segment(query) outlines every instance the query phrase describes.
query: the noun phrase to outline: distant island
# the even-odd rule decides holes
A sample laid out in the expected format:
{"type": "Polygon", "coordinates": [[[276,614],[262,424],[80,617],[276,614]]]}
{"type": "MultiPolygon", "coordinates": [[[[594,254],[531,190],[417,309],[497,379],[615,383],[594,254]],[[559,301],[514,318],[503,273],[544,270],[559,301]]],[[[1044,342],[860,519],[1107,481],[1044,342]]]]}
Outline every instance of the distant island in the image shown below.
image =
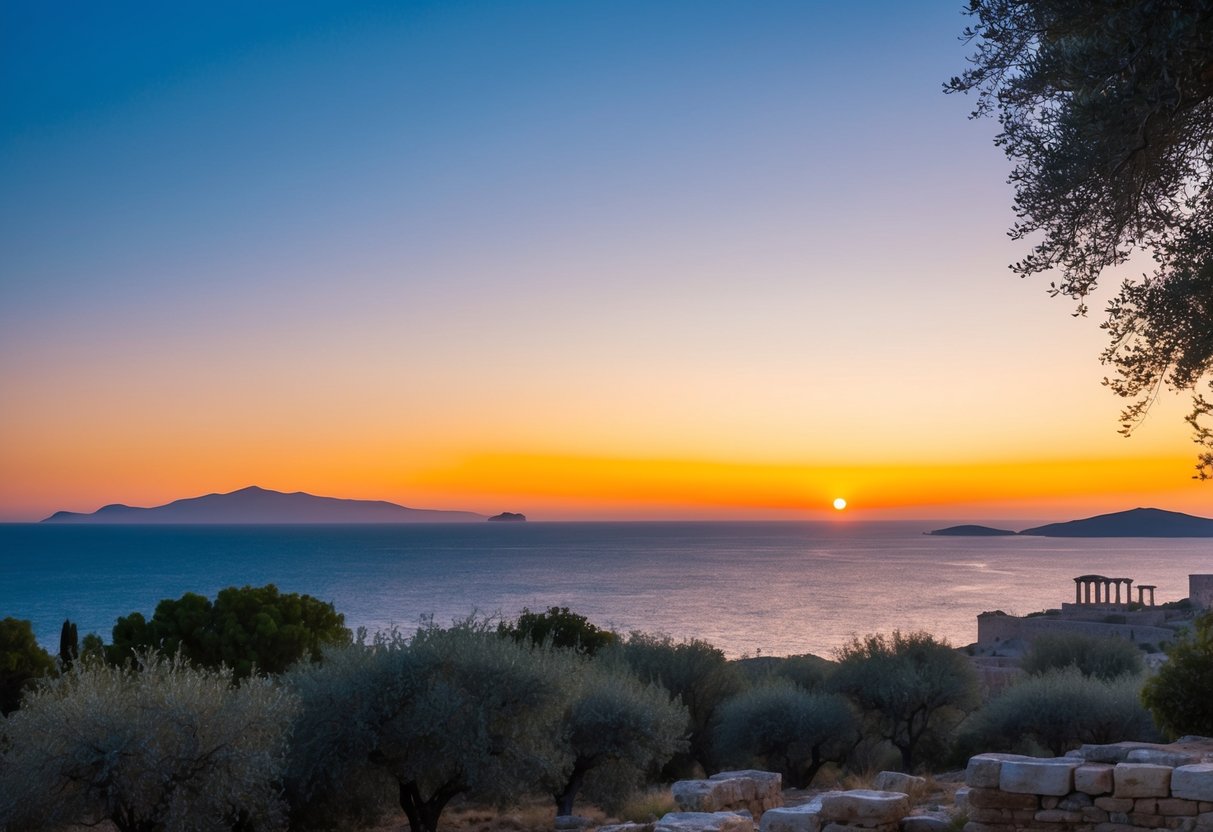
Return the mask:
{"type": "Polygon", "coordinates": [[[473,512],[415,509],[384,501],[359,500],[317,496],[301,492],[287,493],[250,486],[233,492],[182,499],[157,507],[135,507],[119,504],[107,505],[91,513],[60,511],[44,519],[42,523],[75,524],[348,524],[373,523],[455,523],[484,521],[484,516],[473,512]]]}
{"type": "Polygon", "coordinates": [[[958,525],[950,527],[929,531],[924,534],[940,536],[1014,536],[1018,532],[979,525],[958,525]]]}
{"type": "Polygon", "coordinates": [[[506,511],[488,518],[489,521],[500,522],[525,522],[527,519],[525,515],[521,513],[516,513],[506,511]]]}
{"type": "Polygon", "coordinates": [[[929,535],[954,536],[1004,536],[1011,535],[1061,537],[1153,537],[1160,538],[1197,537],[1213,537],[1213,520],[1186,514],[1153,508],[1136,508],[1128,510],[1065,522],[1049,524],[1015,532],[977,525],[961,525],[925,532],[929,535]]]}

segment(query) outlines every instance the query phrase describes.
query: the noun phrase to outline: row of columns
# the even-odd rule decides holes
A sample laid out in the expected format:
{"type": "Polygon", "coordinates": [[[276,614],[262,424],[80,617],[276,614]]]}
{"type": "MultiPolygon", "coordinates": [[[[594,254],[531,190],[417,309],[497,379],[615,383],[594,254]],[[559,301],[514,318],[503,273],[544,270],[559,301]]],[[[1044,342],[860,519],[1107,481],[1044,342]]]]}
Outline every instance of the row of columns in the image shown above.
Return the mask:
{"type": "MultiPolygon", "coordinates": [[[[1085,575],[1074,578],[1076,586],[1075,604],[1121,604],[1121,586],[1125,588],[1124,603],[1132,603],[1133,578],[1113,578],[1097,575],[1085,575]]],[[[1138,585],[1138,604],[1146,605],[1145,594],[1149,593],[1149,606],[1155,606],[1154,592],[1157,586],[1149,585],[1138,585]]]]}

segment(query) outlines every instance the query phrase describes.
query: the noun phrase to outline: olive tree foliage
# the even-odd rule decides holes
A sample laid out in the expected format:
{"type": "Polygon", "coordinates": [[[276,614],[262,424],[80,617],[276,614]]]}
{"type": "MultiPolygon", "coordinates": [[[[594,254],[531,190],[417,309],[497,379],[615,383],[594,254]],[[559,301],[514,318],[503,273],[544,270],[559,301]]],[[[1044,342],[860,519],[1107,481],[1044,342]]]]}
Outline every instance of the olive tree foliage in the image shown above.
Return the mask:
{"type": "Polygon", "coordinates": [[[985,751],[1035,752],[1038,746],[1058,756],[1085,743],[1107,743],[1125,740],[1157,741],[1158,732],[1140,700],[1142,678],[1125,675],[1109,680],[1086,675],[1078,668],[1072,665],[1028,678],[1008,688],[973,717],[966,731],[970,738],[985,751]]]}
{"type": "Polygon", "coordinates": [[[846,700],[837,694],[809,692],[789,681],[774,681],[739,694],[722,706],[716,727],[716,747],[725,764],[742,768],[760,768],[781,772],[784,782],[795,788],[807,788],[821,767],[828,762],[843,762],[860,738],[859,725],[846,700]]]}
{"type": "Polygon", "coordinates": [[[1153,274],[1125,282],[1108,307],[1103,325],[1110,337],[1102,359],[1117,372],[1107,383],[1117,395],[1133,400],[1121,415],[1126,436],[1140,422],[1160,389],[1192,390],[1194,405],[1188,418],[1200,447],[1196,476],[1213,478],[1213,430],[1203,421],[1213,410],[1199,390],[1213,383],[1213,2],[1199,0],[969,0],[970,23],[962,37],[974,44],[970,68],[946,84],[947,91],[978,93],[974,117],[997,113],[1001,128],[996,140],[1012,163],[1016,219],[1011,238],[1036,240],[1029,254],[1011,268],[1022,276],[1052,272],[1051,293],[1077,299],[1080,314],[1102,273],[1142,250],[1154,258],[1153,274]]]}
{"type": "Polygon", "coordinates": [[[696,764],[706,771],[719,768],[712,749],[712,723],[722,703],[745,688],[745,681],[734,664],[727,661],[722,651],[703,640],[675,641],[669,636],[634,632],[615,649],[601,654],[598,660],[606,662],[621,661],[631,668],[642,681],[662,685],[687,708],[689,719],[689,744],[687,752],[677,755],[664,772],[675,777],[690,773],[696,764]]]}
{"type": "Polygon", "coordinates": [[[318,660],[325,645],[347,642],[351,635],[344,625],[344,618],[331,604],[307,595],[281,592],[272,584],[261,587],[230,587],[220,591],[213,602],[196,593],[187,593],[178,599],[162,599],[149,622],[139,612],[118,619],[112,631],[112,644],[105,649],[108,661],[119,665],[137,651],[156,650],[168,656],[180,651],[195,664],[216,669],[222,664],[234,669],[237,678],[247,677],[255,669],[263,673],[279,673],[303,658],[318,660]]]}
{"type": "Polygon", "coordinates": [[[1193,632],[1183,637],[1167,650],[1168,659],[1154,676],[1146,682],[1142,695],[1143,701],[1162,730],[1172,736],[1191,734],[1213,737],[1213,667],[1213,612],[1208,612],[1196,620],[1193,632]]]}
{"type": "Polygon", "coordinates": [[[23,693],[38,678],[54,672],[56,668],[54,659],[37,642],[33,633],[31,622],[10,617],[0,620],[0,714],[9,714],[19,707],[23,693]]]}
{"type": "Polygon", "coordinates": [[[297,739],[287,778],[287,791],[299,817],[307,818],[307,807],[328,804],[323,811],[334,816],[352,816],[351,806],[341,806],[343,788],[371,766],[390,777],[398,803],[415,832],[434,832],[446,805],[461,794],[486,802],[502,802],[553,781],[570,762],[561,742],[561,724],[579,658],[568,652],[534,647],[502,638],[484,622],[468,621],[446,630],[426,627],[407,640],[394,635],[331,652],[322,664],[298,666],[283,677],[283,683],[298,694],[302,707],[294,732],[297,739]]]}
{"type": "Polygon", "coordinates": [[[911,772],[924,751],[929,753],[945,745],[950,732],[979,702],[978,678],[969,661],[946,643],[924,632],[903,634],[896,630],[890,635],[878,634],[857,638],[837,652],[838,664],[829,679],[829,688],[850,698],[863,714],[871,732],[891,743],[900,752],[904,769],[911,772]]]}
{"type": "Polygon", "coordinates": [[[778,680],[787,680],[808,691],[821,689],[832,667],[832,662],[811,654],[803,654],[784,657],[762,656],[738,659],[733,663],[742,676],[752,685],[759,685],[778,680]]]}
{"type": "Polygon", "coordinates": [[[1029,674],[1039,675],[1055,669],[1075,667],[1085,676],[1091,676],[1107,681],[1124,675],[1139,676],[1144,670],[1142,652],[1134,643],[1122,638],[1103,638],[1077,633],[1057,633],[1039,636],[1030,646],[1021,662],[1021,668],[1029,674]]]}
{"type": "Polygon", "coordinates": [[[570,649],[583,654],[592,656],[601,650],[618,642],[618,637],[613,631],[597,627],[584,616],[570,611],[568,607],[553,606],[543,612],[532,612],[526,607],[515,621],[499,623],[498,631],[502,636],[539,645],[547,644],[559,648],[570,649]]]}
{"type": "Polygon", "coordinates": [[[687,749],[686,735],[689,718],[685,706],[672,700],[668,691],[660,685],[643,683],[625,666],[583,661],[575,670],[572,689],[559,728],[563,767],[553,770],[555,777],[548,782],[559,815],[572,815],[575,801],[582,788],[598,803],[609,809],[620,806],[642,784],[646,774],[659,770],[674,754],[687,749]]]}
{"type": "Polygon", "coordinates": [[[3,725],[5,751],[0,761],[0,827],[15,831],[110,821],[121,832],[157,832],[170,829],[229,830],[236,828],[279,829],[285,817],[277,783],[282,777],[288,729],[294,706],[291,696],[264,680],[252,679],[234,687],[232,673],[195,668],[181,659],[146,654],[121,669],[98,662],[77,662],[72,669],[27,696],[24,706],[3,725]]]}

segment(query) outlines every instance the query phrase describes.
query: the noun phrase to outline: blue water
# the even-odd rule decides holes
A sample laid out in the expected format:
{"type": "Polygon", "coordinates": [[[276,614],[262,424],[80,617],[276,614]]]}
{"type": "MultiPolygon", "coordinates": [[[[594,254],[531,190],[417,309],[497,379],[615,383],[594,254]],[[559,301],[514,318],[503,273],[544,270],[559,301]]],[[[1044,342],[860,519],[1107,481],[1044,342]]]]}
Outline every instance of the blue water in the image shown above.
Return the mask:
{"type": "Polygon", "coordinates": [[[78,623],[80,633],[101,632],[107,639],[116,617],[138,610],[149,616],[158,600],[191,591],[212,596],[225,586],[275,583],[283,591],[307,593],[333,602],[351,627],[412,629],[425,616],[444,624],[472,613],[515,615],[524,607],[568,606],[599,624],[707,639],[732,655],[812,653],[827,655],[855,635],[878,631],[925,629],[961,645],[976,639],[976,614],[992,608],[1022,614],[1074,599],[1073,576],[1095,572],[1158,585],[1158,602],[1186,597],[1188,573],[1213,573],[1212,540],[989,538],[941,538],[921,535],[932,523],[487,523],[470,525],[199,527],[0,525],[0,615],[31,619],[40,642],[57,647],[59,627],[66,616],[78,623]]]}

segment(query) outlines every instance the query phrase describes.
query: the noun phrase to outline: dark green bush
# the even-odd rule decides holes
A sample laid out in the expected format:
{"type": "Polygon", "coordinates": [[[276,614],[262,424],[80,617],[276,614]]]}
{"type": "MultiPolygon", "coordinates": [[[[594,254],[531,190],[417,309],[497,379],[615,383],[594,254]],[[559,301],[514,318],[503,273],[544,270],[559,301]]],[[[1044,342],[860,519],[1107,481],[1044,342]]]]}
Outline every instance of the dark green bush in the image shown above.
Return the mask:
{"type": "Polygon", "coordinates": [[[23,693],[34,680],[55,672],[55,660],[36,642],[30,621],[6,617],[0,621],[0,714],[10,714],[19,707],[23,693]]]}
{"type": "Polygon", "coordinates": [[[829,688],[850,698],[863,713],[868,731],[872,736],[889,741],[901,754],[903,767],[910,772],[923,751],[937,757],[944,755],[952,729],[979,703],[978,678],[969,661],[964,655],[927,633],[919,632],[904,635],[896,631],[890,636],[879,634],[858,638],[838,652],[838,665],[829,678],[829,688]]]}
{"type": "Polygon", "coordinates": [[[971,739],[967,744],[989,751],[1011,751],[1034,752],[1033,744],[1058,756],[1084,743],[1106,743],[1124,740],[1153,741],[1158,740],[1158,732],[1139,699],[1141,684],[1140,677],[1124,675],[1108,680],[1085,675],[1073,665],[1028,678],[1004,691],[974,716],[966,730],[971,739]]]}
{"type": "Polygon", "coordinates": [[[724,703],[720,711],[715,733],[718,752],[725,763],[740,768],[760,768],[782,773],[785,783],[796,788],[807,788],[822,765],[828,762],[843,762],[860,737],[858,723],[846,700],[837,694],[812,693],[785,680],[778,680],[744,692],[724,703]]]}
{"type": "Polygon", "coordinates": [[[617,643],[619,639],[614,632],[597,627],[584,616],[571,612],[568,607],[553,606],[544,612],[537,613],[525,608],[515,621],[500,623],[498,630],[503,637],[509,637],[520,642],[524,641],[537,645],[549,644],[555,648],[569,649],[591,656],[603,649],[617,643]]]}
{"type": "Polygon", "coordinates": [[[732,662],[749,685],[761,685],[781,679],[789,681],[809,692],[821,688],[832,667],[832,663],[827,660],[811,654],[803,654],[784,657],[764,656],[739,659],[732,662]]]}
{"type": "Polygon", "coordinates": [[[1209,612],[1197,619],[1192,633],[1183,637],[1167,650],[1168,659],[1155,676],[1146,682],[1142,695],[1142,700],[1162,730],[1174,737],[1189,734],[1213,737],[1213,612],[1209,612]]]}
{"type": "Polygon", "coordinates": [[[343,618],[330,604],[307,595],[283,594],[272,584],[261,587],[228,588],[219,592],[214,602],[196,593],[187,593],[178,599],[160,601],[150,622],[137,612],[117,620],[112,633],[112,644],[105,648],[106,659],[120,665],[136,652],[152,649],[170,657],[180,651],[192,662],[203,667],[216,668],[223,665],[234,669],[237,679],[246,677],[256,668],[260,673],[279,673],[301,659],[319,660],[324,646],[349,642],[350,635],[343,618]]]}
{"type": "Polygon", "coordinates": [[[1079,633],[1058,633],[1043,635],[1034,640],[1022,659],[1021,666],[1028,674],[1037,675],[1053,670],[1073,666],[1085,675],[1107,680],[1123,675],[1138,675],[1144,670],[1143,653],[1135,644],[1123,638],[1091,636],[1079,633]]]}

